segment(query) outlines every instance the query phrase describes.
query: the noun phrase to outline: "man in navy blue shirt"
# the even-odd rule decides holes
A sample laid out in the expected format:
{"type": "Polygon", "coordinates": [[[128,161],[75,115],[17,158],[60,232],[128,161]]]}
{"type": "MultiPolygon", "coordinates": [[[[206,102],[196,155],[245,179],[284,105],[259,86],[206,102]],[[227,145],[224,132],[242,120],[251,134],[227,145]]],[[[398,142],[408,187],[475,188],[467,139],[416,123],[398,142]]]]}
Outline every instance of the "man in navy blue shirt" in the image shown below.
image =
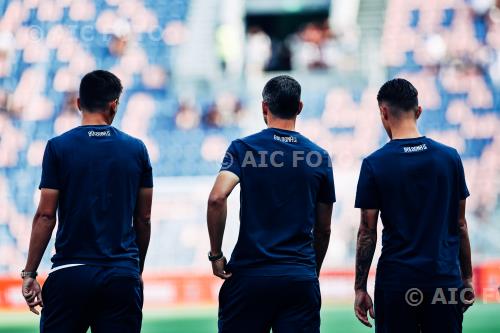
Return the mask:
{"type": "Polygon", "coordinates": [[[357,190],[355,206],[361,209],[361,221],[358,234],[356,261],[355,302],[355,314],[361,322],[370,327],[367,312],[375,319],[376,332],[397,333],[406,332],[444,332],[453,333],[462,331],[463,311],[474,302],[470,246],[465,215],[466,199],[469,195],[465,180],[462,162],[456,150],[419,134],[416,123],[422,111],[418,103],[418,93],[411,83],[403,79],[393,79],[382,85],[377,97],[383,125],[391,141],[363,160],[357,190]],[[367,279],[376,245],[377,233],[377,223],[379,211],[383,222],[382,253],[378,263],[375,285],[375,312],[367,288],[367,279]]]}
{"type": "Polygon", "coordinates": [[[332,168],[328,153],[295,130],[295,121],[302,108],[300,97],[301,87],[292,77],[282,75],[272,79],[264,86],[262,107],[263,115],[268,128],[260,132],[232,142],[228,149],[208,201],[207,219],[211,246],[209,257],[215,275],[225,280],[219,295],[219,332],[258,333],[272,330],[276,333],[319,332],[321,300],[318,279],[321,267],[329,242],[332,209],[335,198],[332,168]],[[227,210],[227,198],[238,183],[240,184],[240,230],[238,240],[228,264],[221,250],[227,210]]]}
{"type": "Polygon", "coordinates": [[[84,76],[80,85],[78,106],[82,113],[82,125],[48,141],[44,155],[40,187],[41,193],[39,205],[34,218],[27,262],[22,274],[23,280],[22,292],[31,311],[37,314],[36,306],[43,306],[40,324],[41,333],[85,333],[89,327],[95,332],[141,332],[143,295],[141,277],[150,237],[150,216],[152,197],[152,170],[145,144],[111,126],[117,110],[122,89],[121,81],[110,72],[98,70],[84,76]],[[52,259],[53,267],[42,289],[36,279],[36,272],[56,224],[56,210],[58,214],[58,225],[55,244],[56,251],[52,259]]]}

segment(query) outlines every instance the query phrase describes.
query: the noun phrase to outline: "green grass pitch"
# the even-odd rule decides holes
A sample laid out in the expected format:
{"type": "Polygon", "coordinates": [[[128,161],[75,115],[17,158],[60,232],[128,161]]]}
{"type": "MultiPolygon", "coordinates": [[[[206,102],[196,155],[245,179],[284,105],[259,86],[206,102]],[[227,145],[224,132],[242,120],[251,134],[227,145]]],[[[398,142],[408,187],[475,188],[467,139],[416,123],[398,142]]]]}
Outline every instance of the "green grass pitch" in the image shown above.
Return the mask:
{"type": "MultiPolygon", "coordinates": [[[[142,333],[216,333],[216,308],[201,309],[186,309],[158,311],[145,311],[142,333]]],[[[327,333],[331,332],[352,333],[365,333],[374,332],[374,329],[367,328],[358,323],[354,316],[350,306],[343,305],[333,306],[323,307],[322,314],[322,322],[321,331],[327,333]]],[[[500,332],[500,304],[476,304],[465,314],[464,325],[464,333],[493,333],[500,332]]],[[[28,312],[24,313],[0,312],[0,333],[33,333],[38,332],[38,317],[28,312]]]]}

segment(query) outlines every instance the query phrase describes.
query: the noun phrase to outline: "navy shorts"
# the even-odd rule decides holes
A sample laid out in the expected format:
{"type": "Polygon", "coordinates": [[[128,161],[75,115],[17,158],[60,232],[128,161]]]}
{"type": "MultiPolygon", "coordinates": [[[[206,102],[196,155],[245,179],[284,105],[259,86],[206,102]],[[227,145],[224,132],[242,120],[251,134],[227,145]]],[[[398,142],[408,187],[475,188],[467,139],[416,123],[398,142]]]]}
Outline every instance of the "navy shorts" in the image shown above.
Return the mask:
{"type": "Polygon", "coordinates": [[[40,333],[86,333],[88,328],[91,328],[93,333],[140,333],[142,320],[143,292],[139,274],[133,270],[121,268],[84,265],[80,266],[64,268],[51,273],[43,285],[42,294],[44,305],[41,315],[40,326],[40,333]]]}
{"type": "Polygon", "coordinates": [[[268,333],[272,329],[274,333],[315,333],[320,332],[320,317],[321,299],[319,283],[317,279],[298,280],[292,277],[260,277],[234,275],[225,281],[221,288],[219,295],[219,319],[218,323],[219,333],[268,333]]]}
{"type": "Polygon", "coordinates": [[[460,302],[460,290],[456,291],[453,297],[448,289],[443,289],[436,293],[436,290],[419,292],[413,289],[402,291],[392,291],[376,288],[374,304],[376,333],[461,333],[462,329],[463,313],[462,309],[463,303],[460,302]]]}

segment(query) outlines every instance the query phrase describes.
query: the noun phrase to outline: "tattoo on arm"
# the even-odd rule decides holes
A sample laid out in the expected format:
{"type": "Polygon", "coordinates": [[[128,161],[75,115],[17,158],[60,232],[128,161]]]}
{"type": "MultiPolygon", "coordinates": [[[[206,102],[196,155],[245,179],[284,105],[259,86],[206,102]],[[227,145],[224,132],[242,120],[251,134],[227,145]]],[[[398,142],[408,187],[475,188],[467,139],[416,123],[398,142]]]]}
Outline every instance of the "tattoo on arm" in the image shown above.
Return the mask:
{"type": "Polygon", "coordinates": [[[366,290],[368,277],[376,246],[377,238],[377,232],[376,227],[370,226],[368,213],[367,210],[361,209],[361,221],[357,238],[356,261],[356,266],[355,289],[366,290]]]}

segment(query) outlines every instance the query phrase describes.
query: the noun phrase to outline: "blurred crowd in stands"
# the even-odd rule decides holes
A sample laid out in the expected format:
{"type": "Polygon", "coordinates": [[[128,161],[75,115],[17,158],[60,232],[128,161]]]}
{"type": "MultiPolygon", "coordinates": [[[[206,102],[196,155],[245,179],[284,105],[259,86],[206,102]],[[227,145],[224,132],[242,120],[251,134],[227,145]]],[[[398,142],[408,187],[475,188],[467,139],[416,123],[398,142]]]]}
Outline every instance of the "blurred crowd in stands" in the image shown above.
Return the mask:
{"type": "MultiPolygon", "coordinates": [[[[156,176],[183,176],[214,175],[229,142],[242,134],[243,116],[247,111],[246,97],[226,90],[204,96],[180,96],[171,89],[173,51],[188,38],[186,22],[189,1],[87,0],[0,0],[0,272],[17,271],[26,254],[31,215],[34,209],[43,153],[47,139],[79,124],[79,113],[75,104],[79,80],[83,74],[96,68],[109,69],[121,78],[125,89],[116,123],[119,128],[142,139],[148,147],[156,176]]],[[[500,212],[500,4],[485,0],[442,0],[430,1],[388,0],[381,48],[388,77],[405,77],[417,86],[424,111],[420,127],[424,134],[455,147],[463,157],[471,194],[469,209],[478,223],[491,224],[500,212]]],[[[377,86],[353,89],[346,87],[326,87],[321,91],[304,91],[305,108],[298,125],[299,129],[328,150],[333,156],[335,171],[341,173],[358,169],[362,158],[386,141],[379,123],[376,101],[377,86]]],[[[284,61],[293,71],[321,70],[343,66],[354,50],[356,37],[337,35],[325,22],[312,22],[290,35],[278,50],[268,35],[258,26],[248,27],[245,48],[245,76],[282,66],[284,61]]],[[[350,201],[337,203],[336,216],[339,235],[334,255],[352,258],[355,228],[358,218],[350,201]]],[[[179,233],[179,226],[172,226],[169,233],[179,233]]]]}
{"type": "Polygon", "coordinates": [[[357,41],[356,34],[337,34],[331,29],[328,20],[313,22],[309,22],[282,40],[273,40],[260,26],[252,26],[248,28],[246,47],[246,74],[254,74],[269,71],[292,70],[296,71],[313,70],[322,70],[339,67],[352,66],[352,56],[357,49],[356,45],[357,41]]]}

